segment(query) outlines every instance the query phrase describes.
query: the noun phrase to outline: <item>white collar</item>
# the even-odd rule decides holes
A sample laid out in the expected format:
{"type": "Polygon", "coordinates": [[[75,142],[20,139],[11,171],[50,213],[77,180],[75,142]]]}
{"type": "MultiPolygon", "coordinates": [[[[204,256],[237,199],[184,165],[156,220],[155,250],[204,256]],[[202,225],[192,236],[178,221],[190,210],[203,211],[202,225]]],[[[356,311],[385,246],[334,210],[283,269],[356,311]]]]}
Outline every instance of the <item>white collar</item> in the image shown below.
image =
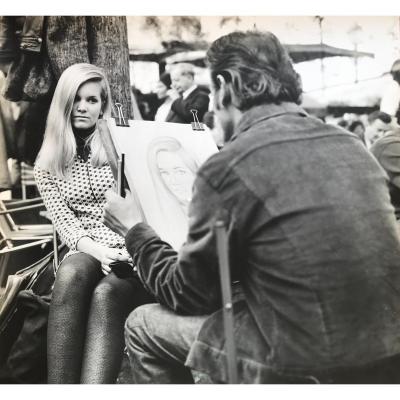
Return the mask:
{"type": "Polygon", "coordinates": [[[187,90],[182,93],[182,98],[185,99],[198,87],[196,86],[198,85],[194,84],[192,86],[187,89],[187,90]]]}

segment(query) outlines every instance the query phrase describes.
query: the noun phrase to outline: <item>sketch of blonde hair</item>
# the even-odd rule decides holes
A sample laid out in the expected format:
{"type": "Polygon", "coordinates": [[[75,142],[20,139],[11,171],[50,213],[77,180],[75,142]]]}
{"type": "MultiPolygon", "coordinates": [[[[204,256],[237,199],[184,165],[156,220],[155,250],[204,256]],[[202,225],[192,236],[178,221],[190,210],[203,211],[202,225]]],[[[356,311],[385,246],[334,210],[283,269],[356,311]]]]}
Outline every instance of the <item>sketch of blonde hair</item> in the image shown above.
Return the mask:
{"type": "MultiPolygon", "coordinates": [[[[36,163],[43,169],[60,178],[65,178],[76,154],[76,142],[71,123],[71,115],[75,98],[78,91],[82,84],[91,81],[99,82],[101,86],[101,92],[102,110],[104,118],[109,118],[111,115],[111,100],[110,89],[108,81],[103,70],[93,65],[85,63],[79,63],[68,67],[62,74],[59,80],[53,96],[48,115],[43,143],[37,158],[36,163]]],[[[99,167],[104,165],[107,161],[106,153],[102,145],[99,133],[97,130],[91,139],[90,146],[92,154],[91,164],[95,167],[99,167]]]]}
{"type": "MultiPolygon", "coordinates": [[[[160,170],[158,162],[158,157],[161,152],[167,152],[176,155],[193,175],[193,181],[200,164],[188,150],[184,148],[178,140],[172,137],[163,136],[156,138],[150,142],[148,149],[147,158],[148,168],[152,178],[153,183],[161,210],[164,217],[168,224],[171,228],[182,226],[186,227],[188,219],[187,216],[187,209],[191,198],[185,199],[178,197],[164,179],[160,170]]],[[[192,187],[186,189],[191,191],[192,187]]]]}

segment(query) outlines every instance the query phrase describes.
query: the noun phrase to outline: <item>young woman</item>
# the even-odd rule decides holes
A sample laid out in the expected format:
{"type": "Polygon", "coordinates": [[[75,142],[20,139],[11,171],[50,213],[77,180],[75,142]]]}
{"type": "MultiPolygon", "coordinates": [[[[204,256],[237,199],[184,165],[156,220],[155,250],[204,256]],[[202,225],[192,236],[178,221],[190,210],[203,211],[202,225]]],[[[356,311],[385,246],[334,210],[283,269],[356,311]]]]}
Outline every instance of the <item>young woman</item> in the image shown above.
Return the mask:
{"type": "Polygon", "coordinates": [[[35,177],[42,197],[59,234],[69,247],[69,251],[58,268],[49,315],[48,338],[48,383],[114,383],[120,368],[124,345],[123,327],[127,316],[136,306],[153,301],[141,284],[139,278],[132,273],[129,278],[118,278],[108,266],[115,261],[130,262],[129,256],[125,248],[124,239],[113,232],[103,224],[102,217],[106,191],[114,186],[114,180],[102,146],[97,125],[99,118],[110,116],[111,102],[109,85],[102,70],[90,64],[75,64],[64,71],[57,85],[49,111],[44,139],[35,167],[35,177]]]}

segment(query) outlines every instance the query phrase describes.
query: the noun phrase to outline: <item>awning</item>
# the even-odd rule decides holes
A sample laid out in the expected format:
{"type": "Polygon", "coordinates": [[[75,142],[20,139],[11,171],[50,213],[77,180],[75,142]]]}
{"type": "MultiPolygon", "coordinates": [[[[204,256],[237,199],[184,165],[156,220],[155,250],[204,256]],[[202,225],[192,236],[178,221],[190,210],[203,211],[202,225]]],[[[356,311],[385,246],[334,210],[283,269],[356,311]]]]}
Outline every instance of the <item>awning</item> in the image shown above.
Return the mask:
{"type": "Polygon", "coordinates": [[[374,53],[363,52],[339,48],[331,46],[324,44],[285,44],[284,46],[289,53],[294,63],[309,61],[322,58],[339,56],[344,57],[350,57],[354,58],[359,57],[374,57],[374,53]]]}
{"type": "MultiPolygon", "coordinates": [[[[339,48],[323,44],[284,44],[284,46],[287,50],[294,63],[309,61],[322,58],[339,56],[344,57],[369,57],[374,58],[374,53],[363,52],[339,48]]],[[[202,49],[195,49],[188,51],[182,51],[182,49],[175,49],[171,48],[166,51],[159,53],[143,53],[137,54],[131,53],[129,58],[133,61],[152,61],[160,63],[191,62],[197,65],[205,66],[205,60],[206,50],[202,49]]]]}

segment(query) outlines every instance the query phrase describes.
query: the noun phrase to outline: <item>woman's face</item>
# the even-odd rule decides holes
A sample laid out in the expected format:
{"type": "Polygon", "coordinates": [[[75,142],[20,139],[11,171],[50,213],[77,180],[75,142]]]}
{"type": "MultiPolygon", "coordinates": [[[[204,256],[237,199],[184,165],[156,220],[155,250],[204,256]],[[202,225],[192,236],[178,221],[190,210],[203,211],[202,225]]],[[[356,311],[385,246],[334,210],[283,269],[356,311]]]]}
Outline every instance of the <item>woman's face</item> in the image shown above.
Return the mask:
{"type": "Polygon", "coordinates": [[[87,129],[93,127],[98,121],[101,111],[102,106],[101,97],[101,86],[100,82],[94,82],[90,81],[82,84],[78,90],[75,98],[71,115],[71,122],[73,127],[77,129],[87,129]]]}
{"type": "Polygon", "coordinates": [[[157,152],[157,164],[162,178],[165,184],[170,190],[180,201],[186,202],[191,201],[192,187],[195,176],[194,175],[176,152],[164,151],[157,152]]]}
{"type": "Polygon", "coordinates": [[[168,88],[163,82],[159,81],[159,83],[158,81],[155,88],[155,92],[158,98],[161,99],[165,98],[167,95],[168,88]]]}

